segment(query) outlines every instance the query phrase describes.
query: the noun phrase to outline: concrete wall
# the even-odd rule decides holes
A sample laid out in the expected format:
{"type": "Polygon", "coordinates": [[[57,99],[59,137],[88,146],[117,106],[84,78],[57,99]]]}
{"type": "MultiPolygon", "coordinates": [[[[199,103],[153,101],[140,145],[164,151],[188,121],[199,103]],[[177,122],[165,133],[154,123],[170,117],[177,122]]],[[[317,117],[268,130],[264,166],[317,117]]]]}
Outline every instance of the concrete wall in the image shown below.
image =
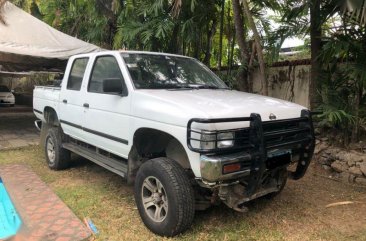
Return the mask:
{"type": "MultiPolygon", "coordinates": [[[[310,106],[309,97],[310,72],[311,70],[310,65],[286,65],[288,66],[272,67],[268,68],[269,92],[269,96],[286,100],[308,107],[310,106]]],[[[253,91],[259,93],[261,89],[261,84],[259,78],[259,70],[257,70],[252,74],[253,82],[253,91]]]]}

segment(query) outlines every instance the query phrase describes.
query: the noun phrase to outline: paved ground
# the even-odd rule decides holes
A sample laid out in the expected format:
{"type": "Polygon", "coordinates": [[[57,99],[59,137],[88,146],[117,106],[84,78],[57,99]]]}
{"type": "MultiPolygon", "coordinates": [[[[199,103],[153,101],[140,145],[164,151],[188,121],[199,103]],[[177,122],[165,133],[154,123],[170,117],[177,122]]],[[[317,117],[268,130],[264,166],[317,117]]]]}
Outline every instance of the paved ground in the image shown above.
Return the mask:
{"type": "Polygon", "coordinates": [[[17,235],[10,240],[14,241],[77,241],[87,239],[91,234],[87,228],[48,186],[32,171],[25,165],[12,164],[10,165],[4,165],[0,166],[0,174],[12,200],[23,222],[21,229],[17,235]]]}
{"type": "Polygon", "coordinates": [[[36,118],[32,112],[29,112],[29,109],[21,108],[12,109],[12,113],[7,109],[2,107],[0,110],[0,151],[3,150],[24,147],[32,145],[37,145],[39,142],[39,131],[35,127],[34,122],[36,118]],[[19,110],[22,112],[16,112],[13,110],[19,110]]]}

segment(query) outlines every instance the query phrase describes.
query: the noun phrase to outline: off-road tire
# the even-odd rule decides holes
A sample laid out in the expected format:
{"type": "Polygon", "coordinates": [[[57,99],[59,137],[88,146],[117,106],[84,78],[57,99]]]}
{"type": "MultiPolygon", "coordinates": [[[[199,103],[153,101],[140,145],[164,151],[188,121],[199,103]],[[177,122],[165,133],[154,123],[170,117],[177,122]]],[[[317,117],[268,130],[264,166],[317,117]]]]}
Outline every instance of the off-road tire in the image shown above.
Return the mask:
{"type": "Polygon", "coordinates": [[[61,170],[65,169],[69,166],[71,155],[70,151],[66,149],[62,148],[62,134],[60,128],[56,127],[51,127],[53,128],[49,128],[45,139],[44,146],[45,154],[47,163],[50,169],[55,170],[61,170]],[[54,156],[51,157],[49,153],[49,149],[51,142],[54,148],[54,156]]]}
{"type": "Polygon", "coordinates": [[[146,162],[140,167],[135,180],[134,192],[136,204],[143,222],[152,232],[161,236],[172,237],[181,233],[188,229],[191,225],[193,221],[195,212],[195,205],[194,192],[187,175],[184,169],[177,163],[173,160],[166,158],[156,158],[146,162]],[[168,211],[164,220],[159,222],[153,220],[145,209],[143,202],[143,189],[144,181],[149,178],[154,178],[161,182],[162,186],[164,187],[167,198],[168,211]]]}

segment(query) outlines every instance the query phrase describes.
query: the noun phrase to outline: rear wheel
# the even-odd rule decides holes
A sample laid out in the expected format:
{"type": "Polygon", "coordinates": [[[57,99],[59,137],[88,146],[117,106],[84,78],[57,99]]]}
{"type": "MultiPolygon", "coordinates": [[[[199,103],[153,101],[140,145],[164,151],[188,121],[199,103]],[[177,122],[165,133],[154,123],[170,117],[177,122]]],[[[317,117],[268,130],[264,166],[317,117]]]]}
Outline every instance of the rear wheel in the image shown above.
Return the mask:
{"type": "Polygon", "coordinates": [[[66,150],[67,149],[62,148],[62,139],[61,132],[59,128],[53,127],[54,128],[49,128],[45,141],[45,154],[47,162],[48,165],[50,169],[55,170],[61,170],[65,169],[69,166],[70,158],[70,151],[66,150]]]}
{"type": "Polygon", "coordinates": [[[158,158],[145,162],[140,168],[137,174],[135,182],[135,200],[141,217],[145,225],[153,232],[162,236],[172,237],[183,232],[190,227],[193,221],[195,210],[194,205],[195,203],[193,189],[187,176],[183,168],[174,161],[166,158],[158,158]]]}

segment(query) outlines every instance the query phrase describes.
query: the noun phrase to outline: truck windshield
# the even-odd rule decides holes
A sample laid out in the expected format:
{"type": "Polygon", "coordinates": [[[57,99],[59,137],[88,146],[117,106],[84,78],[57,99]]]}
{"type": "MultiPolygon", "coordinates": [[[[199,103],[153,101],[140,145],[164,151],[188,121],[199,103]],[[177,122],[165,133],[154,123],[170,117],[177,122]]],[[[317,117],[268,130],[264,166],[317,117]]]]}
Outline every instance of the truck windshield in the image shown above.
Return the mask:
{"type": "Polygon", "coordinates": [[[137,89],[218,89],[229,89],[222,80],[221,80],[205,66],[197,60],[189,58],[164,55],[141,54],[121,53],[122,56],[126,64],[131,77],[134,84],[137,89]]]}

